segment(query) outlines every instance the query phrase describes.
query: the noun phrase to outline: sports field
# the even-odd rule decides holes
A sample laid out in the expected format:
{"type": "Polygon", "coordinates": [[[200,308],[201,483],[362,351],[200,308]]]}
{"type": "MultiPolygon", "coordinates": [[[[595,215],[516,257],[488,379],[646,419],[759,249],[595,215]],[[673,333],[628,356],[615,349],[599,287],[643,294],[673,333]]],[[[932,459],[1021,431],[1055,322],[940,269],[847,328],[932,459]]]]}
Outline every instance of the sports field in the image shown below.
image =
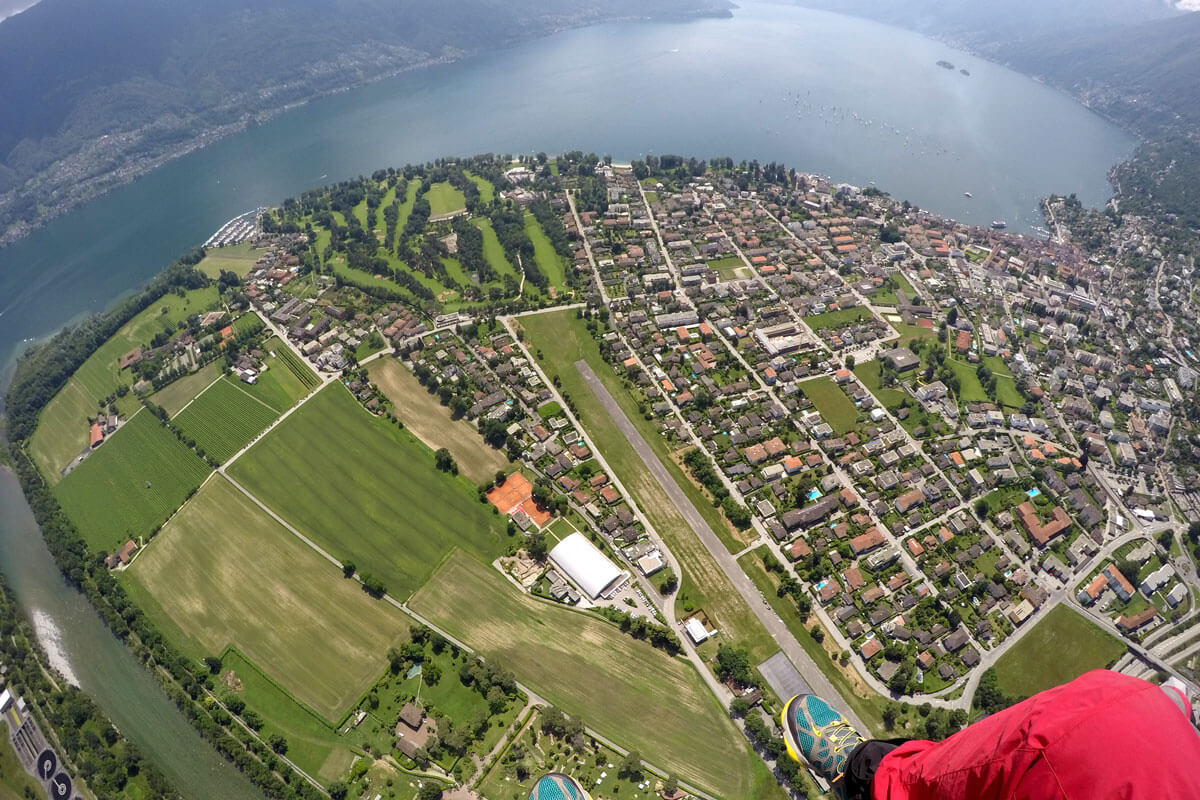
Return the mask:
{"type": "Polygon", "coordinates": [[[549,376],[559,375],[563,390],[578,407],[582,424],[622,482],[678,560],[682,571],[676,609],[683,612],[702,608],[730,640],[748,649],[756,663],[772,655],[778,648],[701,541],[692,530],[573,365],[579,358],[587,361],[649,444],[670,474],[732,553],[743,549],[746,544],[734,538],[720,514],[705,497],[702,491],[686,477],[653,424],[636,412],[636,403],[600,354],[595,339],[571,310],[525,316],[519,320],[532,350],[543,352],[542,366],[549,376]]]}
{"type": "Polygon", "coordinates": [[[234,273],[240,278],[244,278],[262,254],[249,242],[244,242],[239,244],[207,249],[205,256],[196,268],[214,280],[218,278],[221,270],[226,270],[234,273]]]}
{"type": "Polygon", "coordinates": [[[208,465],[187,448],[151,414],[142,410],[133,417],[57,485],[56,497],[92,549],[112,552],[128,539],[148,535],[182,504],[190,492],[198,487],[211,470],[208,465]]]}
{"type": "Polygon", "coordinates": [[[395,413],[403,422],[406,428],[431,449],[447,447],[465,477],[477,484],[491,481],[497,471],[507,470],[510,463],[505,453],[486,444],[477,430],[469,422],[452,419],[448,408],[440,404],[399,361],[387,357],[376,359],[367,366],[368,375],[393,404],[395,413]]]}
{"type": "Polygon", "coordinates": [[[465,170],[464,173],[477,187],[480,193],[480,201],[484,204],[490,204],[495,199],[495,187],[490,181],[480,176],[475,175],[465,170]]]}
{"type": "Polygon", "coordinates": [[[222,375],[222,365],[215,360],[197,371],[176,380],[151,396],[150,400],[167,411],[169,416],[175,416],[189,403],[222,375]]]}
{"type": "MultiPolygon", "coordinates": [[[[60,471],[88,445],[87,414],[95,414],[98,401],[114,393],[120,384],[133,384],[131,373],[118,371],[119,358],[138,346],[147,345],[156,334],[165,329],[176,330],[177,323],[216,304],[218,298],[217,289],[213,287],[187,292],[183,298],[169,293],[138,314],[90,356],[41,412],[38,426],[30,440],[30,454],[50,484],[58,483],[60,471]]],[[[131,413],[139,407],[131,392],[120,404],[125,412],[131,413]]]]}
{"type": "Polygon", "coordinates": [[[206,390],[171,421],[183,433],[195,440],[197,446],[209,456],[222,463],[244,447],[256,436],[269,426],[279,415],[278,411],[242,389],[241,381],[226,375],[206,390]]]}
{"type": "Polygon", "coordinates": [[[382,580],[390,593],[402,600],[423,583],[455,545],[490,560],[504,551],[508,543],[503,519],[478,502],[473,486],[463,477],[454,478],[435,469],[432,451],[410,433],[366,412],[341,385],[332,383],[264,437],[230,468],[233,476],[290,523],[338,558],[353,560],[359,569],[382,580]]]}
{"type": "Polygon", "coordinates": [[[565,269],[563,261],[546,235],[536,217],[532,213],[526,212],[524,220],[526,233],[533,244],[536,262],[539,269],[548,279],[550,287],[562,288],[566,281],[565,269]]]}
{"type": "Polygon", "coordinates": [[[1071,680],[1089,670],[1105,667],[1125,651],[1125,645],[1118,639],[1082,617],[1064,604],[1058,604],[1036,623],[1036,627],[999,658],[994,667],[1000,687],[1011,695],[1025,697],[1071,680]]]}
{"type": "Polygon", "coordinates": [[[507,667],[529,687],[604,736],[640,752],[645,759],[725,798],[753,797],[754,754],[686,660],[673,659],[644,642],[635,641],[604,621],[520,594],[495,570],[457,552],[411,600],[413,609],[470,646],[507,667]]]}
{"type": "Polygon", "coordinates": [[[821,377],[800,383],[800,390],[810,399],[821,414],[822,419],[833,427],[836,434],[841,436],[855,428],[858,416],[858,409],[840,387],[827,377],[821,377]]]}
{"type": "Polygon", "coordinates": [[[448,182],[439,182],[431,185],[426,195],[430,205],[430,213],[432,217],[459,211],[465,209],[465,198],[461,191],[448,182]]]}
{"type": "Polygon", "coordinates": [[[301,701],[335,723],[384,669],[386,649],[407,636],[408,618],[392,606],[369,597],[357,582],[343,578],[341,571],[277,523],[224,478],[216,475],[172,520],[127,570],[127,581],[140,605],[171,633],[191,656],[217,655],[232,644],[301,701]]]}

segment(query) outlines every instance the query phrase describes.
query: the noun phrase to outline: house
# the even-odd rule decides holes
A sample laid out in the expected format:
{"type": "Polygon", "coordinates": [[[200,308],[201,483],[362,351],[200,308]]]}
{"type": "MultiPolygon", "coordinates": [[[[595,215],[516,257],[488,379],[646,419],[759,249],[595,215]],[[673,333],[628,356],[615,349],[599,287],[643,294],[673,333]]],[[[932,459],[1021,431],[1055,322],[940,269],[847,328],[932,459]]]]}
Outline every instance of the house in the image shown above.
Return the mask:
{"type": "Polygon", "coordinates": [[[802,527],[808,527],[823,520],[839,508],[839,499],[837,495],[827,495],[822,497],[815,502],[801,508],[789,510],[780,516],[780,520],[787,530],[792,531],[802,527]]]}
{"type": "Polygon", "coordinates": [[[873,526],[864,533],[851,539],[849,545],[856,556],[860,556],[873,550],[881,546],[885,543],[885,537],[877,527],[873,526]]]}
{"type": "Polygon", "coordinates": [[[860,650],[860,654],[865,663],[883,651],[883,646],[878,639],[870,639],[861,646],[860,650]]]}
{"type": "Polygon", "coordinates": [[[1116,624],[1119,630],[1125,634],[1131,634],[1136,632],[1145,626],[1158,616],[1157,608],[1151,607],[1134,616],[1123,616],[1118,619],[1116,624]]]}
{"type": "Polygon", "coordinates": [[[942,644],[944,648],[947,652],[956,652],[964,647],[969,642],[969,636],[965,629],[961,628],[948,635],[943,639],[942,644]]]}
{"type": "Polygon", "coordinates": [[[895,502],[895,506],[897,511],[902,514],[906,514],[912,509],[925,503],[925,495],[923,491],[919,489],[913,489],[897,498],[895,502]]]}
{"type": "Polygon", "coordinates": [[[136,544],[133,540],[128,540],[120,550],[107,556],[105,560],[106,566],[110,569],[129,564],[133,554],[138,548],[136,544]]]}
{"type": "Polygon", "coordinates": [[[1032,502],[1026,500],[1017,507],[1019,522],[1026,532],[1038,547],[1045,547],[1050,540],[1070,527],[1072,523],[1071,519],[1061,507],[1055,506],[1051,513],[1051,520],[1046,523],[1042,523],[1032,502]]]}
{"type": "Polygon", "coordinates": [[[1134,589],[1132,585],[1116,567],[1115,565],[1110,563],[1103,569],[1098,577],[1105,577],[1107,587],[1112,589],[1121,601],[1127,601],[1134,595],[1134,589]]]}

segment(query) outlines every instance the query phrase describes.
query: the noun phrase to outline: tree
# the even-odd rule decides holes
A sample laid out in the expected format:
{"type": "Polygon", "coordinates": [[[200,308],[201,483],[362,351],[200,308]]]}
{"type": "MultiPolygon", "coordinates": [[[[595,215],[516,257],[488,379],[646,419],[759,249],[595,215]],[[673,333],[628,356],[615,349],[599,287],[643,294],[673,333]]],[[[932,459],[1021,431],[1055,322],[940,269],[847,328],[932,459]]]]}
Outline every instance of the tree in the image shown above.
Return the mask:
{"type": "Polygon", "coordinates": [[[221,658],[214,656],[206,656],[203,661],[211,674],[218,674],[222,666],[221,658]]]}
{"type": "Polygon", "coordinates": [[[531,558],[540,563],[545,561],[548,555],[549,548],[545,534],[539,531],[530,534],[527,546],[527,552],[531,558]]]}
{"type": "Polygon", "coordinates": [[[1116,561],[1116,566],[1118,570],[1131,584],[1138,584],[1138,574],[1140,570],[1140,566],[1134,561],[1128,558],[1121,558],[1116,561]]]}
{"type": "Polygon", "coordinates": [[[990,510],[990,506],[985,498],[981,498],[974,503],[974,508],[976,516],[981,519],[986,519],[990,510]]]}
{"type": "Polygon", "coordinates": [[[673,775],[669,775],[663,786],[663,794],[667,796],[674,795],[679,789],[679,780],[673,775]]]}
{"type": "Polygon", "coordinates": [[[274,733],[268,736],[267,742],[268,746],[276,753],[282,755],[286,753],[288,749],[288,743],[285,737],[279,733],[274,733]]]}
{"type": "Polygon", "coordinates": [[[346,798],[348,791],[348,787],[344,782],[339,780],[331,784],[326,788],[332,800],[343,800],[346,798]]]}
{"type": "Polygon", "coordinates": [[[670,568],[664,570],[659,589],[660,593],[664,595],[668,595],[672,593],[678,588],[679,582],[678,577],[670,568]]]}
{"type": "Polygon", "coordinates": [[[435,453],[435,465],[438,470],[445,472],[451,472],[457,475],[457,467],[453,458],[448,449],[443,447],[438,449],[435,453]]]}
{"type": "Polygon", "coordinates": [[[847,355],[844,360],[846,368],[853,370],[856,364],[856,359],[854,355],[847,355]]]}
{"type": "Polygon", "coordinates": [[[642,760],[640,754],[637,750],[630,750],[622,760],[618,769],[618,775],[624,778],[634,780],[640,780],[642,776],[642,760]]]}
{"type": "Polygon", "coordinates": [[[422,783],[418,792],[418,800],[440,800],[443,794],[443,786],[435,781],[427,780],[422,783]]]}
{"type": "Polygon", "coordinates": [[[356,564],[352,561],[346,560],[342,562],[343,576],[348,579],[353,577],[356,571],[356,564]]]}

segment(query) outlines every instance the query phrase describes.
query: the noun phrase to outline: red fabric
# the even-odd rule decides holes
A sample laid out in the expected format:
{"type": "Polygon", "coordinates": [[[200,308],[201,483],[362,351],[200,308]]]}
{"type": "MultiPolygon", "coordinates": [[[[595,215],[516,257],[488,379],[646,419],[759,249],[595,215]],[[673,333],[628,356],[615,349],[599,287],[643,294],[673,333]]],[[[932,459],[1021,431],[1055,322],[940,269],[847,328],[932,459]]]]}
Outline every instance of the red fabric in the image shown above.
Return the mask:
{"type": "Polygon", "coordinates": [[[907,742],[883,758],[872,782],[873,800],[1197,800],[1200,796],[1200,734],[1161,688],[1145,681],[1105,670],[1095,670],[1070,683],[1042,693],[968,727],[940,743],[921,741],[907,742]]]}

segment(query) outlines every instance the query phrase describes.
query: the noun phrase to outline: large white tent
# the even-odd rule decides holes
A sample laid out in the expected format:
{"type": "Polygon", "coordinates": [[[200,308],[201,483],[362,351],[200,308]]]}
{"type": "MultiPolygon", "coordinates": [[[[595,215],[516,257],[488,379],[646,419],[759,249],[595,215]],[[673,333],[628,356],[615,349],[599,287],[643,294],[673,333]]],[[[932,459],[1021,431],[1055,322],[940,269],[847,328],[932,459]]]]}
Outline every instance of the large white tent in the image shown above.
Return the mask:
{"type": "Polygon", "coordinates": [[[623,582],[627,575],[613,564],[593,543],[580,533],[576,532],[566,537],[549,552],[549,559],[586,593],[593,600],[599,597],[609,595],[623,582]]]}

